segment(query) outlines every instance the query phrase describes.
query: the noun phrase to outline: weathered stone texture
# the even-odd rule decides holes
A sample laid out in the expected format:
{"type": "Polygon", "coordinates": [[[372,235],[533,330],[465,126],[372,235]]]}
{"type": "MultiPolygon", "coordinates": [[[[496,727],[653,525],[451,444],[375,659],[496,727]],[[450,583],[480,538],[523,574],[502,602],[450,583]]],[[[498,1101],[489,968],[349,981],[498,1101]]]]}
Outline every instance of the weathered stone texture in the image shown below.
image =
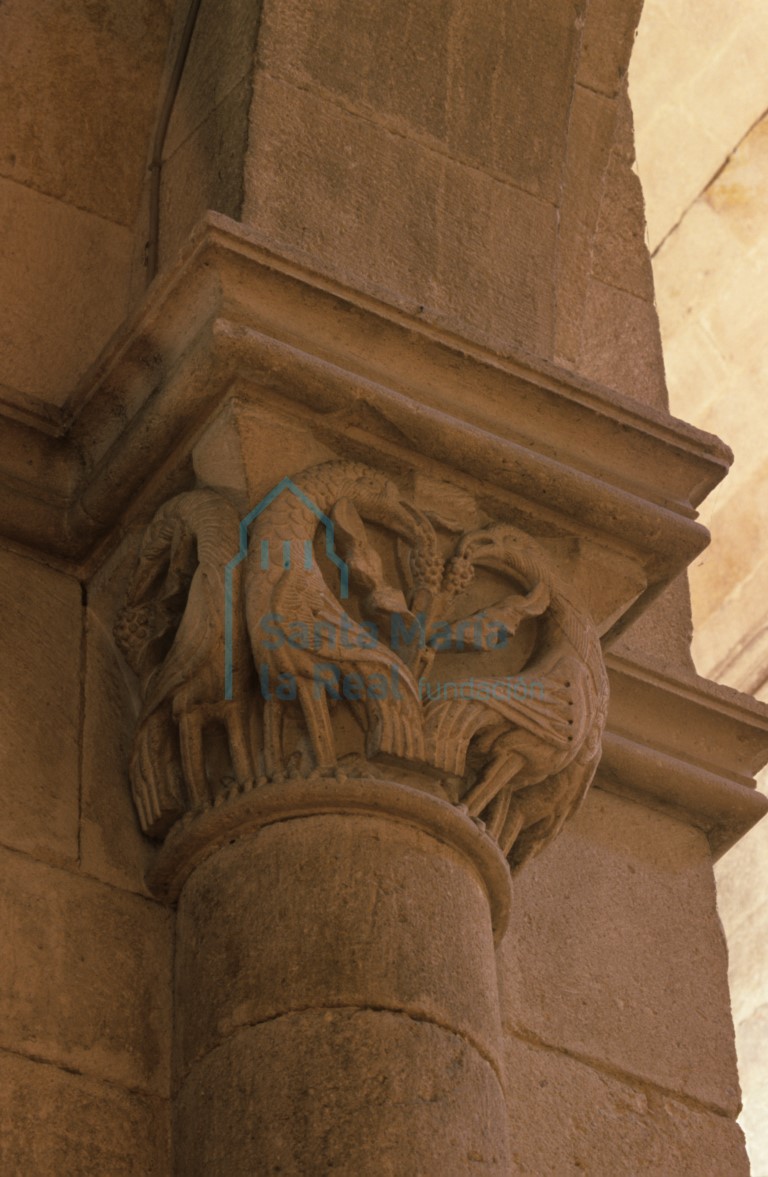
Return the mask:
{"type": "Polygon", "coordinates": [[[7,180],[0,180],[0,238],[4,243],[3,281],[0,290],[0,382],[15,391],[59,405],[70,395],[77,380],[123,321],[128,309],[128,287],[132,240],[129,229],[7,180]]]}
{"type": "Polygon", "coordinates": [[[162,167],[160,263],[175,259],[184,247],[196,225],[209,208],[237,218],[242,203],[243,187],[242,163],[251,93],[251,79],[246,78],[227,94],[169,156],[162,167]]]}
{"type": "Polygon", "coordinates": [[[740,1103],[732,1028],[725,1014],[729,1003],[724,942],[716,911],[709,849],[704,835],[684,824],[598,790],[592,791],[584,808],[545,855],[533,863],[517,883],[512,924],[501,950],[502,1015],[506,1025],[628,1076],[633,1076],[733,1116],[740,1103]]]}
{"type": "MultiPolygon", "coordinates": [[[[259,60],[267,72],[340,105],[366,119],[429,148],[504,179],[525,190],[555,202],[559,189],[568,117],[568,101],[578,56],[583,0],[556,0],[546,5],[530,0],[500,8],[491,0],[433,0],[416,5],[410,0],[333,0],[332,4],[303,5],[297,0],[280,0],[267,6],[259,48],[259,60]]],[[[277,121],[277,111],[256,103],[253,117],[277,121]]],[[[368,197],[369,213],[380,192],[372,181],[368,197]]],[[[327,165],[340,160],[329,155],[327,165]]]]}
{"type": "MultiPolygon", "coordinates": [[[[246,154],[255,48],[261,20],[262,0],[227,0],[223,3],[204,4],[200,7],[163,148],[159,242],[161,266],[176,259],[200,218],[210,209],[238,218],[242,206],[244,161],[246,154]]],[[[169,56],[175,57],[184,12],[177,6],[177,22],[169,56]]]]}
{"type": "Polygon", "coordinates": [[[0,9],[0,43],[6,48],[0,84],[0,232],[4,264],[0,310],[0,381],[12,401],[27,407],[30,396],[60,407],[128,313],[134,244],[166,50],[171,0],[142,0],[129,4],[112,0],[74,4],[66,0],[9,0],[0,9]]]}
{"type": "Polygon", "coordinates": [[[345,1006],[403,1011],[407,1016],[454,1028],[489,1057],[498,1048],[498,998],[487,896],[481,883],[460,856],[419,831],[374,818],[328,815],[271,825],[256,836],[226,847],[194,872],[181,897],[177,932],[176,989],[178,1063],[182,1074],[220,1041],[242,1028],[295,1010],[345,1006]],[[456,926],[462,927],[462,948],[457,952],[456,926]]]}
{"type": "Polygon", "coordinates": [[[111,633],[96,612],[89,610],[87,617],[86,648],[85,709],[82,742],[82,781],[80,843],[81,863],[84,871],[121,888],[146,893],[145,873],[152,858],[152,844],[141,834],[131,797],[128,773],[132,733],[138,706],[125,672],[116,653],[111,633]]]}
{"type": "Polygon", "coordinates": [[[510,1035],[507,1040],[507,1062],[512,1172],[538,1177],[640,1177],[748,1177],[749,1166],[740,1129],[731,1119],[694,1106],[652,1088],[635,1085],[602,1070],[586,1065],[558,1050],[543,1049],[510,1035]]]}
{"type": "Polygon", "coordinates": [[[164,1101],[135,1093],[54,1067],[0,1051],[0,1168],[5,1175],[18,1174],[34,1177],[168,1177],[170,1162],[166,1108],[164,1101]]]}
{"type": "Polygon", "coordinates": [[[56,862],[74,862],[78,852],[78,748],[80,716],[81,644],[81,592],[78,580],[7,551],[0,551],[0,612],[4,621],[0,630],[0,663],[4,669],[0,683],[0,788],[3,814],[0,818],[0,843],[56,862]]]}
{"type": "Polygon", "coordinates": [[[0,857],[0,920],[6,945],[12,946],[0,1003],[0,1047],[47,1060],[123,1086],[161,1094],[167,1091],[169,1062],[170,980],[170,920],[168,912],[150,901],[115,890],[93,880],[40,864],[21,854],[4,851],[0,857]]]}
{"type": "Polygon", "coordinates": [[[569,130],[558,229],[557,256],[557,325],[554,346],[555,357],[567,366],[573,366],[582,354],[585,333],[584,308],[591,270],[591,254],[602,197],[603,179],[613,138],[616,118],[616,102],[581,86],[574,89],[569,121],[569,130]]]}
{"type": "MultiPolygon", "coordinates": [[[[261,20],[262,0],[224,0],[216,4],[202,4],[198,12],[165,143],[165,158],[169,160],[187,140],[210,116],[252,73],[255,43],[261,20]]],[[[185,6],[177,6],[176,21],[170,56],[175,55],[181,31],[182,18],[186,16],[185,6]]]]}
{"type": "Polygon", "coordinates": [[[271,1170],[292,1177],[318,1177],[329,1172],[351,1177],[375,1173],[379,1177],[415,1177],[426,1173],[457,1177],[510,1173],[505,1144],[505,1108],[494,1070],[463,1039],[440,1027],[386,1011],[338,1010],[299,1012],[247,1029],[210,1054],[180,1093],[179,1113],[188,1129],[179,1139],[176,1171],[186,1177],[208,1177],[213,1174],[242,1177],[271,1170]]]}
{"type": "Polygon", "coordinates": [[[155,116],[171,0],[135,0],[130,4],[112,0],[74,4],[64,0],[6,0],[0,12],[0,41],[6,49],[0,84],[0,139],[6,147],[0,159],[0,175],[118,224],[133,226],[144,180],[148,140],[155,116]]]}
{"type": "Polygon", "coordinates": [[[551,278],[556,212],[553,206],[479,170],[465,166],[321,98],[261,74],[256,78],[244,217],[289,255],[293,251],[339,280],[426,315],[455,330],[465,330],[502,348],[514,341],[542,354],[551,350],[552,290],[551,278]],[[271,123],[262,111],[276,112],[271,123]]]}
{"type": "Polygon", "coordinates": [[[593,278],[589,283],[584,314],[583,343],[578,367],[584,374],[609,387],[620,389],[647,403],[666,405],[666,391],[658,317],[653,303],[593,278]]]}
{"type": "Polygon", "coordinates": [[[634,45],[635,34],[644,5],[643,0],[623,0],[622,4],[611,0],[588,0],[577,79],[580,84],[588,88],[613,97],[622,91],[626,77],[628,64],[634,45]]]}

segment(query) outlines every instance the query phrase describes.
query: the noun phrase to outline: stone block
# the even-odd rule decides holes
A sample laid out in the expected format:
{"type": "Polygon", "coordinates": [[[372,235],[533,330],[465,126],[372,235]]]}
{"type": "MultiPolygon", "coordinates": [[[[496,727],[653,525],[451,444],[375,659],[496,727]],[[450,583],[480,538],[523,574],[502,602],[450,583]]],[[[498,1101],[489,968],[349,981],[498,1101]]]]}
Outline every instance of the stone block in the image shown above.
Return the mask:
{"type": "Polygon", "coordinates": [[[129,1088],[158,1093],[167,1091],[169,1055],[171,923],[169,913],[156,904],[89,879],[34,862],[23,855],[5,851],[0,858],[0,917],[5,947],[0,1004],[0,1047],[37,1057],[129,1088]]]}
{"type": "Polygon", "coordinates": [[[3,1173],[47,1177],[166,1177],[170,1170],[168,1110],[165,1100],[145,1096],[22,1057],[0,1052],[0,1168],[3,1173]]]}
{"type": "Polygon", "coordinates": [[[568,143],[560,205],[557,248],[557,316],[555,342],[555,357],[567,366],[577,360],[582,336],[593,245],[603,193],[603,180],[613,147],[617,112],[616,101],[577,85],[574,90],[569,122],[568,143]]]}
{"type": "Polygon", "coordinates": [[[160,225],[160,257],[162,267],[170,264],[187,242],[194,227],[209,208],[233,217],[239,216],[243,191],[243,160],[246,144],[248,111],[251,93],[250,78],[235,87],[164,163],[162,174],[160,225]]]}
{"type": "MultiPolygon", "coordinates": [[[[226,104],[231,117],[231,96],[251,74],[263,7],[263,0],[220,0],[214,5],[200,5],[165,143],[165,159],[170,158],[211,116],[215,109],[226,104]]],[[[180,33],[180,21],[175,33],[177,40],[180,33]]]]}
{"type": "Polygon", "coordinates": [[[508,179],[512,183],[555,204],[559,201],[563,179],[570,112],[580,39],[580,25],[584,6],[580,0],[555,0],[545,5],[533,0],[500,6],[492,0],[463,0],[454,19],[452,48],[456,58],[449,98],[449,148],[461,158],[508,179]]]}
{"type": "Polygon", "coordinates": [[[423,833],[396,822],[351,815],[329,815],[277,823],[222,850],[196,869],[180,898],[176,940],[177,1059],[182,1072],[241,1028],[301,1009],[321,1010],[340,1006],[392,1010],[454,1030],[501,1070],[497,1055],[500,1034],[498,1001],[488,897],[476,872],[460,855],[423,833]],[[455,927],[462,927],[462,945],[455,941],[455,927]]]}
{"type": "Polygon", "coordinates": [[[522,346],[541,355],[551,348],[552,257],[556,227],[555,207],[471,168],[467,168],[324,101],[260,74],[254,96],[244,218],[274,242],[275,247],[348,284],[475,338],[491,341],[492,346],[522,346]]]}
{"type": "Polygon", "coordinates": [[[64,401],[125,317],[131,260],[132,232],[103,218],[82,211],[8,180],[0,180],[0,237],[5,242],[4,275],[0,305],[0,383],[58,405],[64,401]]]}
{"type": "MultiPolygon", "coordinates": [[[[0,9],[0,42],[8,49],[0,82],[0,140],[5,145],[0,161],[0,175],[123,225],[132,228],[146,171],[148,145],[155,119],[170,22],[169,3],[146,0],[125,4],[118,0],[102,0],[98,3],[72,4],[64,0],[12,0],[0,9]]],[[[65,275],[54,287],[54,298],[61,298],[57,287],[71,289],[71,276],[65,275]]],[[[13,242],[16,234],[3,233],[3,243],[13,242]]],[[[24,252],[29,259],[31,243],[24,241],[24,252]]],[[[108,258],[103,269],[113,277],[108,258]]],[[[38,232],[46,232],[42,218],[38,232]]]]}
{"type": "Polygon", "coordinates": [[[493,0],[352,0],[309,6],[297,0],[284,0],[267,8],[258,57],[269,73],[324,95],[399,134],[422,140],[455,158],[505,178],[521,188],[556,201],[564,155],[569,103],[579,42],[579,21],[583,5],[558,0],[545,5],[529,0],[499,7],[493,0]]]}
{"type": "Polygon", "coordinates": [[[642,190],[639,178],[632,168],[631,162],[614,149],[611,154],[607,170],[592,254],[592,274],[599,280],[622,289],[652,303],[654,298],[654,277],[645,238],[645,214],[642,190]]]}
{"type": "Polygon", "coordinates": [[[726,360],[752,379],[758,378],[761,383],[766,379],[766,361],[764,352],[756,345],[764,326],[763,299],[768,281],[768,242],[764,242],[748,254],[734,241],[731,266],[721,277],[716,298],[712,299],[703,316],[706,327],[721,344],[726,360]]]}
{"type": "Polygon", "coordinates": [[[543,1042],[734,1116],[740,1104],[729,1002],[725,946],[716,910],[710,853],[704,833],[642,806],[593,788],[585,805],[556,842],[520,876],[513,905],[512,923],[501,950],[502,1015],[509,1029],[532,1035],[543,1042]]]}
{"type": "MultiPolygon", "coordinates": [[[[768,857],[768,821],[761,821],[741,839],[733,849],[716,863],[717,903],[719,913],[727,930],[736,928],[741,921],[748,922],[767,902],[762,890],[763,873],[768,857]]],[[[762,792],[768,791],[768,781],[763,773],[762,792]]],[[[768,938],[765,946],[768,953],[768,938]]]]}
{"type": "Polygon", "coordinates": [[[535,355],[552,356],[555,296],[554,280],[557,209],[471,168],[449,163],[437,188],[437,245],[436,280],[432,298],[437,317],[458,334],[476,338],[500,352],[521,347],[535,355]]]}
{"type": "Polygon", "coordinates": [[[690,647],[692,635],[692,624],[690,594],[687,576],[684,572],[666,588],[634,623],[611,645],[611,652],[640,664],[646,664],[679,678],[681,669],[685,674],[694,671],[690,647]]]}
{"type": "Polygon", "coordinates": [[[634,43],[635,34],[643,7],[643,0],[628,0],[617,4],[615,0],[588,0],[577,76],[577,80],[581,85],[614,97],[623,84],[634,43]]]}
{"type": "Polygon", "coordinates": [[[2,810],[0,842],[40,857],[60,862],[74,862],[77,857],[81,643],[81,592],[78,580],[8,551],[0,551],[0,599],[3,623],[0,633],[0,662],[4,669],[0,691],[0,791],[2,810]]]}
{"type": "Polygon", "coordinates": [[[679,1100],[651,1088],[629,1084],[608,1073],[582,1063],[559,1051],[543,1049],[510,1036],[507,1042],[508,1100],[512,1172],[538,1177],[620,1177],[698,1177],[748,1177],[749,1169],[742,1133],[733,1120],[679,1100]]]}
{"type": "Polygon", "coordinates": [[[410,136],[426,135],[436,141],[445,140],[450,71],[457,62],[451,52],[451,25],[455,4],[450,0],[425,0],[416,6],[411,0],[333,0],[329,3],[308,5],[300,0],[282,0],[267,6],[259,46],[259,62],[271,74],[330,96],[410,136]]]}
{"type": "Polygon", "coordinates": [[[577,365],[580,373],[625,395],[659,408],[666,409],[668,400],[657,311],[654,303],[592,278],[588,286],[581,350],[577,365]]]}
{"type": "Polygon", "coordinates": [[[494,1071],[463,1039],[438,1026],[385,1011],[340,1009],[323,1011],[308,1010],[253,1027],[231,1037],[191,1074],[178,1098],[179,1120],[189,1126],[178,1142],[177,1170],[187,1177],[243,1177],[276,1171],[293,1176],[333,1173],[343,1177],[415,1177],[422,1174],[462,1177],[473,1173],[506,1177],[510,1171],[505,1145],[503,1097],[494,1071]]]}
{"type": "Polygon", "coordinates": [[[125,587],[136,557],[136,541],[122,546],[89,586],[86,622],[86,662],[82,743],[82,783],[80,849],[82,870],[119,887],[147,894],[145,876],[156,848],[141,832],[131,796],[129,767],[139,703],[136,684],[116,648],[112,633],[117,608],[122,604],[125,587]]]}

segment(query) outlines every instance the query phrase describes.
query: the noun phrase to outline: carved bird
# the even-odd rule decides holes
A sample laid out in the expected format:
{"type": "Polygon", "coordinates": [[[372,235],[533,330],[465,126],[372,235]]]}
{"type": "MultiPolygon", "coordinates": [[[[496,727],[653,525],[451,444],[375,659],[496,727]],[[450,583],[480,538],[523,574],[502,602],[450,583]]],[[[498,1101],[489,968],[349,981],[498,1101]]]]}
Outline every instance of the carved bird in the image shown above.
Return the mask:
{"type": "Polygon", "coordinates": [[[401,655],[382,641],[393,621],[414,621],[402,591],[386,584],[380,558],[367,538],[363,520],[380,524],[410,541],[414,550],[412,599],[438,586],[443,567],[435,554],[436,541],[430,523],[403,500],[397,486],[383,475],[357,462],[327,462],[304,472],[259,515],[252,528],[246,572],[246,615],[253,656],[264,694],[264,740],[267,771],[272,774],[284,772],[283,720],[286,703],[295,695],[303,717],[316,767],[329,770],[337,763],[331,711],[338,699],[346,700],[365,726],[367,756],[381,754],[410,759],[423,759],[422,709],[412,670],[419,654],[404,648],[401,655]],[[312,547],[322,516],[328,524],[326,540],[335,554],[345,555],[350,586],[359,598],[361,620],[352,617],[331,590],[313,556],[312,547]]]}
{"type": "Polygon", "coordinates": [[[239,522],[234,508],[221,496],[207,489],[177,495],[159,510],[146,531],[124,609],[114,632],[127,660],[142,680],[143,703],[130,768],[134,800],[145,832],[160,836],[185,810],[212,800],[207,772],[204,728],[216,723],[226,732],[233,771],[239,783],[244,783],[255,775],[248,735],[248,705],[249,653],[241,616],[240,581],[236,574],[233,585],[234,644],[232,653],[234,692],[231,701],[225,701],[225,653],[224,649],[225,567],[239,549],[239,522]]]}
{"type": "Polygon", "coordinates": [[[515,870],[552,840],[581,803],[597,768],[608,703],[608,685],[598,636],[590,616],[574,591],[558,576],[540,546],[512,526],[494,525],[464,535],[457,550],[457,558],[510,576],[530,589],[527,595],[510,597],[501,611],[510,634],[522,618],[544,607],[535,652],[515,690],[512,679],[474,677],[466,686],[463,699],[431,701],[426,708],[425,725],[428,759],[437,767],[462,778],[469,770],[475,778],[461,799],[472,816],[482,816],[515,870]]]}

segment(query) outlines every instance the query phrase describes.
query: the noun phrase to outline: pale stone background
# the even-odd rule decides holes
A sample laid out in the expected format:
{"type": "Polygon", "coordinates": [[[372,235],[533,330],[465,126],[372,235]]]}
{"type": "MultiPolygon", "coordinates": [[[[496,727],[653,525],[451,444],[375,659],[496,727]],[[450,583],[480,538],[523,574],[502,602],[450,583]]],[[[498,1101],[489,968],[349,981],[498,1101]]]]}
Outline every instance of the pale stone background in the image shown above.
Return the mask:
{"type": "MultiPolygon", "coordinates": [[[[695,661],[698,672],[768,700],[768,547],[763,540],[768,509],[768,437],[764,409],[768,380],[768,344],[765,315],[768,299],[768,4],[763,0],[741,0],[734,6],[711,0],[646,0],[630,71],[630,90],[635,114],[637,162],[645,196],[649,238],[672,413],[721,436],[731,445],[736,459],[730,475],[705,502],[701,519],[712,531],[712,544],[691,569],[695,661]]],[[[729,944],[730,973],[744,1103],[742,1116],[754,1177],[768,1177],[768,826],[764,821],[727,855],[718,868],[718,901],[729,944]]]]}

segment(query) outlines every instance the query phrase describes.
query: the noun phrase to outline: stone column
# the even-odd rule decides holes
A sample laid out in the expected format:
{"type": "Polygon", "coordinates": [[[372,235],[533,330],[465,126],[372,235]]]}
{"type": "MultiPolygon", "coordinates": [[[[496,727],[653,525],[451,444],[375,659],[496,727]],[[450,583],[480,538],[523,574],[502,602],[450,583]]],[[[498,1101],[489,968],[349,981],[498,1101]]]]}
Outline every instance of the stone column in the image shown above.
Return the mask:
{"type": "MultiPolygon", "coordinates": [[[[238,1177],[258,1173],[397,1175],[508,1174],[511,1164],[495,945],[504,933],[510,908],[510,874],[556,835],[589,786],[596,767],[605,715],[606,678],[595,627],[541,544],[509,523],[480,521],[470,496],[454,495],[455,520],[438,528],[403,482],[358,461],[334,458],[284,477],[241,518],[228,494],[205,487],[176,496],[161,506],[146,531],[115,636],[143,686],[131,770],[134,800],[145,832],[166,838],[148,880],[157,897],[178,905],[175,974],[175,1166],[179,1177],[238,1177]]],[[[196,451],[197,468],[214,478],[224,427],[196,451]]]]}
{"type": "Polygon", "coordinates": [[[508,909],[509,873],[497,846],[468,816],[436,797],[393,781],[321,779],[261,785],[200,816],[168,840],[155,885],[179,897],[176,963],[176,1172],[185,1177],[237,1177],[259,1173],[328,1174],[507,1174],[509,1166],[494,939],[502,933],[508,909]]]}

